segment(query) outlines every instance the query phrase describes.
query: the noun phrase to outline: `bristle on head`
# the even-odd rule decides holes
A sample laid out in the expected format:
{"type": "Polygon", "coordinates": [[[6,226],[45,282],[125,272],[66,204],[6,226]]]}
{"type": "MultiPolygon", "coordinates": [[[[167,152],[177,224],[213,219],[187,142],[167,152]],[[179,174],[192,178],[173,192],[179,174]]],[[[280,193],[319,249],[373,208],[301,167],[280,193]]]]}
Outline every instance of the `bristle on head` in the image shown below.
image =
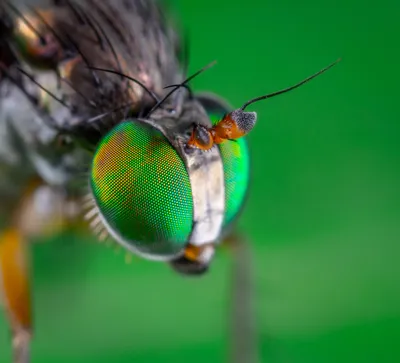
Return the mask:
{"type": "Polygon", "coordinates": [[[83,203],[84,201],[83,207],[85,211],[84,220],[88,222],[89,227],[92,232],[97,238],[99,242],[104,242],[109,236],[107,229],[103,223],[98,209],[92,196],[88,195],[83,198],[83,203]]]}

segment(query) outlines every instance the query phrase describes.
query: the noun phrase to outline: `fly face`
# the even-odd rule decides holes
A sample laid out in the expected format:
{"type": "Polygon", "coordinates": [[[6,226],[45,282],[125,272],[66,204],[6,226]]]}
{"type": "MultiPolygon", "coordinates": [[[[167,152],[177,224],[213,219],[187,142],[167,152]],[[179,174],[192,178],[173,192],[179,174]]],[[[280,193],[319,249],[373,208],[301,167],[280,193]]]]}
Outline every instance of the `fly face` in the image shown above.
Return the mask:
{"type": "Polygon", "coordinates": [[[218,110],[203,106],[200,99],[185,99],[179,108],[158,108],[148,119],[130,119],[119,124],[108,133],[99,143],[95,152],[90,172],[90,184],[94,207],[88,214],[93,218],[93,225],[102,227],[127,249],[148,259],[169,261],[176,270],[189,274],[205,272],[212,259],[215,248],[240,209],[247,190],[249,175],[247,147],[245,141],[227,143],[222,147],[214,147],[206,152],[189,146],[188,142],[193,131],[193,125],[201,125],[206,128],[212,128],[212,120],[224,105],[218,103],[218,110]]]}
{"type": "MultiPolygon", "coordinates": [[[[220,99],[210,96],[194,97],[190,91],[190,98],[181,98],[177,106],[160,108],[173,91],[155,105],[144,119],[127,120],[117,125],[101,140],[95,152],[90,173],[90,182],[94,208],[89,213],[90,217],[96,216],[92,224],[102,226],[121,244],[133,252],[150,259],[170,262],[177,271],[188,274],[199,274],[206,271],[214,253],[214,247],[228,231],[243,206],[249,183],[249,155],[245,137],[254,127],[257,117],[256,112],[247,112],[246,108],[253,103],[287,92],[307,82],[336,64],[336,62],[299,83],[286,89],[252,99],[239,108],[233,111],[220,99]]],[[[186,85],[187,80],[175,88],[186,85]]]]}

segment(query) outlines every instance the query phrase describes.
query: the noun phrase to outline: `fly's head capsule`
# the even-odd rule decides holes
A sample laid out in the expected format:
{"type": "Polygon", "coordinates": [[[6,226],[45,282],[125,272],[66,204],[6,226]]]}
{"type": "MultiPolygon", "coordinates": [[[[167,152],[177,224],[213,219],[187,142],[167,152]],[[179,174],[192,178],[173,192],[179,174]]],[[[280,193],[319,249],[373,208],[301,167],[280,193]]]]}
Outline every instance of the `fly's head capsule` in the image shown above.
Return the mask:
{"type": "Polygon", "coordinates": [[[159,107],[164,100],[158,101],[146,119],[127,120],[118,124],[99,142],[91,165],[90,185],[95,207],[91,215],[97,214],[92,226],[103,225],[116,241],[131,251],[149,259],[167,261],[178,271],[185,274],[200,274],[206,271],[214,254],[214,248],[231,230],[244,205],[250,181],[250,163],[249,152],[245,136],[252,130],[256,122],[256,113],[244,111],[252,103],[284,93],[301,85],[330,68],[333,64],[292,87],[250,100],[238,109],[234,110],[222,100],[214,96],[199,95],[186,99],[172,114],[168,109],[159,107]]]}
{"type": "Polygon", "coordinates": [[[172,116],[180,121],[175,123],[162,112],[154,114],[151,120],[127,120],[114,127],[99,143],[94,153],[90,175],[90,188],[95,207],[88,215],[93,218],[92,226],[96,229],[103,227],[118,242],[133,253],[152,260],[169,261],[174,269],[184,274],[197,275],[206,272],[214,255],[215,247],[229,229],[242,207],[248,186],[249,174],[249,159],[246,141],[224,143],[206,152],[196,149],[189,150],[180,138],[191,130],[194,116],[201,121],[198,127],[206,130],[212,126],[214,121],[220,118],[222,106],[224,113],[229,109],[217,102],[213,108],[203,104],[201,98],[185,103],[181,114],[172,116]]]}

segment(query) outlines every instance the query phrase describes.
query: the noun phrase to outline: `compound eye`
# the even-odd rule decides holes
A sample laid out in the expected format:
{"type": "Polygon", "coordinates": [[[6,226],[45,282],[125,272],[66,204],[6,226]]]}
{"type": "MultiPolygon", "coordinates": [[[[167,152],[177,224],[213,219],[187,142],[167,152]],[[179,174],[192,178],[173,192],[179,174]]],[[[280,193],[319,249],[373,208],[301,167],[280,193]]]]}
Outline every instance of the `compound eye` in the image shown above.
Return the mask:
{"type": "Polygon", "coordinates": [[[168,260],[182,253],[191,233],[193,222],[193,203],[191,187],[188,174],[183,161],[176,151],[160,131],[144,123],[133,120],[128,120],[118,125],[113,129],[100,141],[94,156],[91,169],[90,182],[92,193],[100,216],[109,233],[121,244],[130,250],[148,259],[168,260]]]}

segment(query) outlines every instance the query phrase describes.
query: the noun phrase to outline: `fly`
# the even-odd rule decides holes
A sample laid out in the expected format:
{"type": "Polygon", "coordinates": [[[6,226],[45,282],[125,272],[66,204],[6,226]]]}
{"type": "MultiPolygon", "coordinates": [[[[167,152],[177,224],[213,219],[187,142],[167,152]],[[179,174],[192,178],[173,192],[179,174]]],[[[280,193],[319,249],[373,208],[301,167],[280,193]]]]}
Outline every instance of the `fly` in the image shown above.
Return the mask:
{"type": "MultiPolygon", "coordinates": [[[[196,94],[190,87],[190,81],[211,67],[214,62],[187,78],[187,47],[169,21],[163,8],[155,1],[134,0],[96,1],[53,0],[44,5],[20,7],[3,0],[0,4],[0,197],[2,201],[0,217],[4,223],[0,243],[0,264],[4,299],[12,334],[14,362],[28,363],[32,324],[30,305],[29,242],[34,236],[47,234],[85,220],[100,239],[110,238],[130,252],[147,259],[167,263],[178,272],[187,275],[200,275],[208,270],[217,247],[223,244],[232,245],[238,259],[234,275],[238,284],[233,293],[234,302],[241,300],[240,292],[247,295],[246,244],[234,234],[234,226],[244,206],[249,186],[250,167],[246,136],[256,126],[257,114],[246,109],[254,103],[293,90],[329,69],[334,63],[292,87],[246,101],[240,108],[234,109],[224,99],[212,94],[196,94]],[[84,187],[75,181],[83,179],[84,187]]],[[[254,351],[252,330],[248,327],[251,317],[235,309],[235,340],[242,345],[235,350],[236,361],[249,363],[257,358],[248,356],[254,351]]],[[[247,309],[242,302],[238,309],[247,309]]]]}

